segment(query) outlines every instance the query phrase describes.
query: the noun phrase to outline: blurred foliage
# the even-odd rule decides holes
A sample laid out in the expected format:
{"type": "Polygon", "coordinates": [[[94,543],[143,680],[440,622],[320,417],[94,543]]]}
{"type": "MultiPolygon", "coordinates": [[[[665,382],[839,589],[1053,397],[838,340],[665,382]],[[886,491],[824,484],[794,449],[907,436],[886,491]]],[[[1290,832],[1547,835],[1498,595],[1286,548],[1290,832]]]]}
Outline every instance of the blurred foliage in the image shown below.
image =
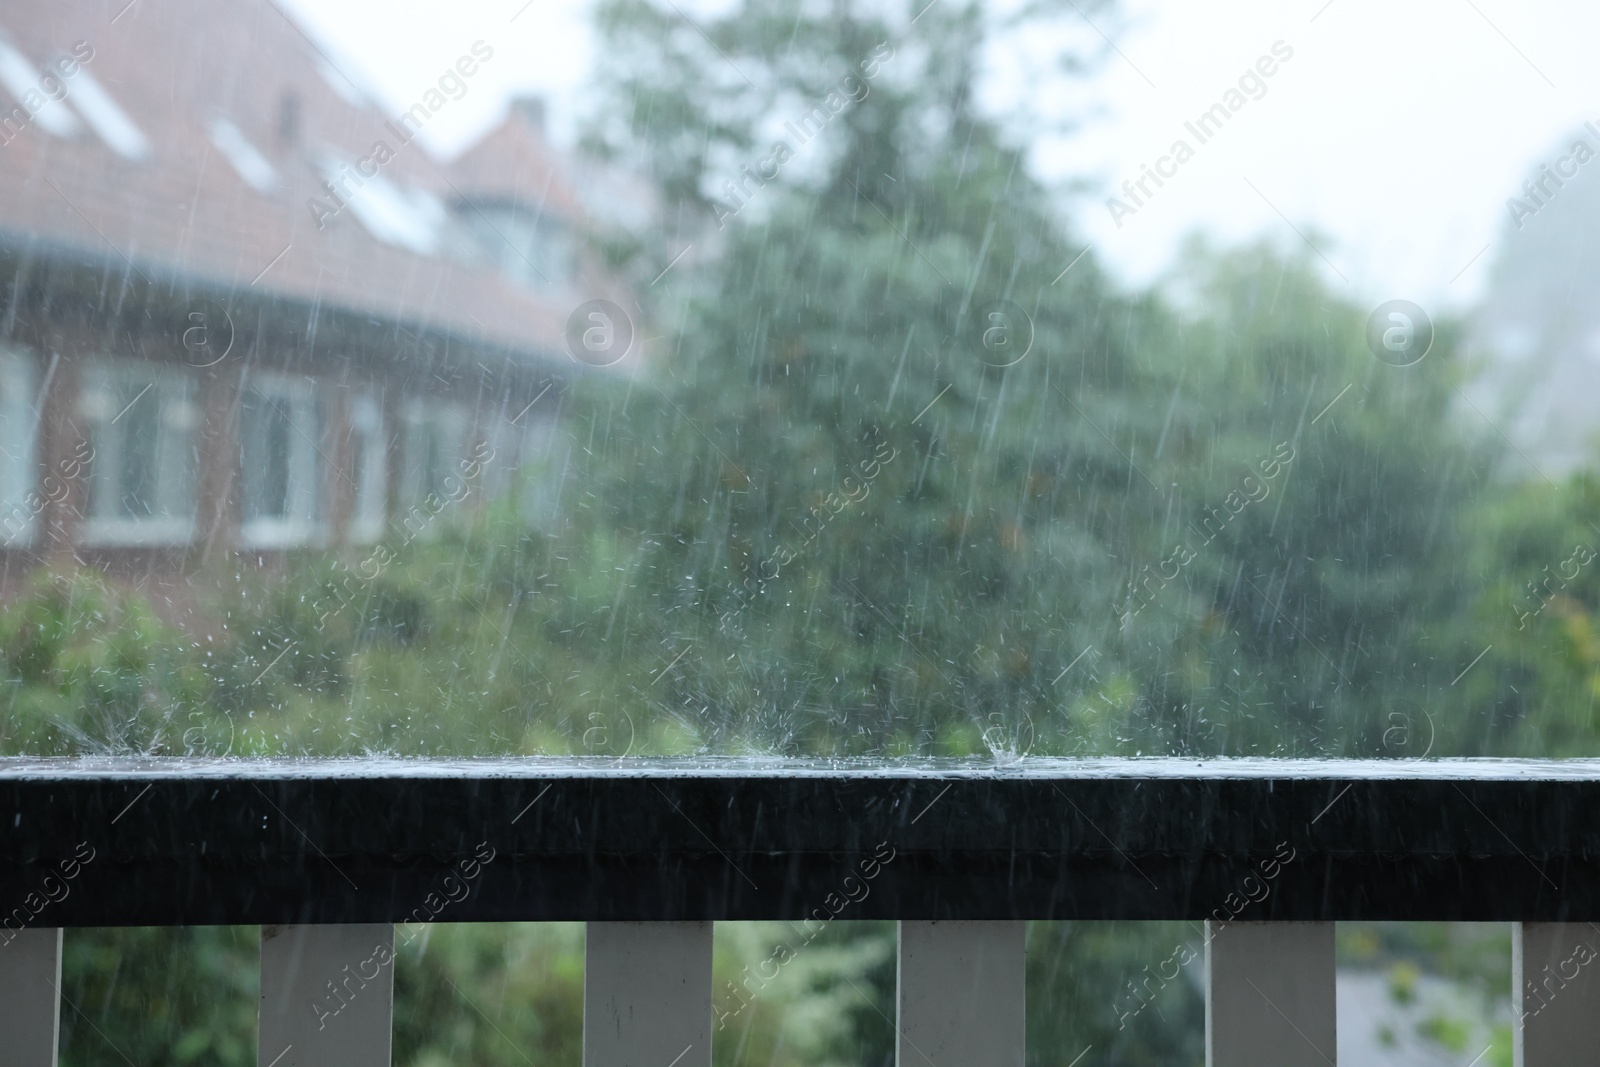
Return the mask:
{"type": "Polygon", "coordinates": [[[1439,970],[1449,974],[1484,999],[1485,1005],[1508,997],[1511,983],[1511,933],[1509,924],[1461,923],[1343,922],[1338,927],[1338,958],[1341,965],[1363,969],[1389,971],[1400,986],[1414,986],[1416,978],[1425,970],[1439,970]]]}
{"type": "MultiPolygon", "coordinates": [[[[1491,1067],[1512,1067],[1511,924],[1493,923],[1340,922],[1337,929],[1337,957],[1340,968],[1383,976],[1389,1000],[1399,1007],[1419,1006],[1419,984],[1426,974],[1449,979],[1460,996],[1456,1003],[1421,1005],[1426,1011],[1415,1024],[1416,1036],[1467,1061],[1482,1050],[1482,1063],[1491,1067]],[[1487,1030],[1490,1040],[1487,1050],[1465,1046],[1487,1030]]],[[[1386,1044],[1396,1043],[1399,1036],[1389,1031],[1386,1044]]]]}
{"type": "Polygon", "coordinates": [[[120,1063],[216,1064],[220,1067],[245,1067],[256,1062],[256,1017],[259,988],[259,935],[256,927],[201,927],[197,928],[136,928],[66,931],[63,944],[60,1061],[66,1067],[120,1063]]]}
{"type": "Polygon", "coordinates": [[[495,1067],[582,1062],[582,926],[575,924],[514,923],[489,925],[438,924],[397,952],[395,997],[394,1062],[419,1067],[440,1067],[466,1063],[495,1067]]]}
{"type": "Polygon", "coordinates": [[[1082,1064],[1114,1064],[1129,1067],[1204,1063],[1204,926],[1175,922],[1031,922],[1029,929],[1027,983],[1028,1060],[1030,1067],[1067,1064],[1083,1052],[1082,1064]]]}
{"type": "Polygon", "coordinates": [[[63,572],[37,570],[0,615],[0,751],[43,755],[63,752],[164,750],[171,740],[165,728],[177,710],[208,696],[204,674],[180,632],[162,623],[147,598],[134,591],[116,588],[97,572],[82,569],[63,572]]]}
{"type": "Polygon", "coordinates": [[[717,924],[713,991],[713,1063],[721,1067],[755,1062],[781,1067],[869,1065],[886,1067],[894,1062],[895,926],[889,922],[843,921],[829,923],[810,939],[800,924],[761,922],[717,924]]]}

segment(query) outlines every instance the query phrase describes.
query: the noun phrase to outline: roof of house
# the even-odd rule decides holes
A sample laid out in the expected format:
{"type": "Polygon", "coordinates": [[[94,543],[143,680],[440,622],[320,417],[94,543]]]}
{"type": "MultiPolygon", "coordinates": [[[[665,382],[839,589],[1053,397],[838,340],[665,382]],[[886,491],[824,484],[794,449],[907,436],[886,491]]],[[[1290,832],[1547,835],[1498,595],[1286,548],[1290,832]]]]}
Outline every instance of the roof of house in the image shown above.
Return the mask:
{"type": "Polygon", "coordinates": [[[557,218],[574,218],[584,214],[577,195],[567,179],[565,161],[555,152],[543,133],[543,112],[536,101],[524,100],[515,102],[502,124],[460,154],[450,165],[451,178],[461,193],[477,202],[509,202],[540,207],[557,218]]]}
{"type": "MultiPolygon", "coordinates": [[[[463,336],[531,358],[564,356],[565,325],[572,308],[593,296],[619,299],[617,286],[584,256],[571,286],[533,286],[508,277],[462,219],[485,197],[510,198],[570,222],[579,221],[579,203],[542,131],[516,114],[451,168],[432,158],[410,133],[471,87],[467,73],[419,86],[408,124],[381,111],[272,0],[55,0],[0,11],[0,241],[100,257],[113,268],[339,308],[419,329],[463,336]]],[[[491,45],[463,41],[463,72],[493,61],[491,45]]]]}

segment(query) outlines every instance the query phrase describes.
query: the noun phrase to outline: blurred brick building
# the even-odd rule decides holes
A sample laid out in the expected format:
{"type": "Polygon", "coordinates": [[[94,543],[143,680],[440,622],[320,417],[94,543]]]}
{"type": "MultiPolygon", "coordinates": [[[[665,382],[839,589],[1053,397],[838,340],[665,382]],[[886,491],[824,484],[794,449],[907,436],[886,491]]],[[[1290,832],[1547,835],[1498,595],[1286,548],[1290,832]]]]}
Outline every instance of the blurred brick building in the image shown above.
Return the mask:
{"type": "Polygon", "coordinates": [[[488,494],[510,490],[547,435],[566,380],[584,368],[568,354],[565,331],[572,309],[597,297],[630,304],[592,250],[570,163],[550,147],[537,106],[515,105],[502,125],[448,166],[431,157],[413,137],[494,61],[492,42],[466,42],[457,64],[418,88],[416,104],[399,116],[384,111],[338,71],[286,13],[267,0],[41,0],[0,10],[0,539],[10,580],[42,560],[73,558],[145,582],[173,586],[203,561],[232,553],[268,562],[286,549],[375,541],[405,510],[438,496],[488,494]]]}

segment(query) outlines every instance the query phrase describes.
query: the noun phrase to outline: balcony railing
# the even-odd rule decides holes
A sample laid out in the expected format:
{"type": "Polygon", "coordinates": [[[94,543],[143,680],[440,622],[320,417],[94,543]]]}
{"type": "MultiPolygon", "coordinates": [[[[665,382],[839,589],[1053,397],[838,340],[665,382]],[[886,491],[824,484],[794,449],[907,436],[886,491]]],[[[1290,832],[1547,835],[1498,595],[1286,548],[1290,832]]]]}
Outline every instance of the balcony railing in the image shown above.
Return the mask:
{"type": "Polygon", "coordinates": [[[62,928],[116,925],[261,924],[260,1067],[388,1067],[395,935],[431,921],[587,921],[583,1057],[586,1067],[711,1067],[713,921],[789,919],[812,931],[836,917],[899,919],[897,1062],[904,1067],[1021,1067],[1024,1061],[1024,930],[1027,919],[1205,919],[1206,1049],[1212,1067],[1318,1067],[1336,1062],[1334,922],[1341,920],[1514,921],[1513,997],[1518,1065],[1559,1067],[1600,1062],[1600,971],[1591,967],[1600,916],[1600,761],[1027,760],[1001,767],[954,763],[872,765],[781,760],[362,762],[6,761],[0,772],[0,1063],[43,1066],[56,1062],[62,928]]]}

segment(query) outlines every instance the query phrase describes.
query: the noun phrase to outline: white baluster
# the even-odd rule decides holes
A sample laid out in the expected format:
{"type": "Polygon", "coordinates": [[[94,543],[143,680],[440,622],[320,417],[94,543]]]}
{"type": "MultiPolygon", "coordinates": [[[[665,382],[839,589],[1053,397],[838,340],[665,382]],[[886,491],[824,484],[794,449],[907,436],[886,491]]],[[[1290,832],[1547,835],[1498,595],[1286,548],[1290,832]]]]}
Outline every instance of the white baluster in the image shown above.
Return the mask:
{"type": "Polygon", "coordinates": [[[0,1063],[17,1067],[56,1067],[59,1033],[62,930],[53,928],[12,930],[0,927],[0,1063]]]}
{"type": "Polygon", "coordinates": [[[897,1067],[1023,1067],[1025,1048],[1025,921],[900,921],[899,927],[897,1067]]]}
{"type": "Polygon", "coordinates": [[[1330,922],[1233,922],[1224,924],[1208,921],[1206,963],[1206,1067],[1334,1067],[1337,1057],[1334,924],[1330,922]]]}
{"type": "Polygon", "coordinates": [[[1515,1067],[1551,1067],[1600,1062],[1600,937],[1600,931],[1590,923],[1525,923],[1516,925],[1513,936],[1513,1001],[1518,1015],[1514,1022],[1515,1067]]]}
{"type": "Polygon", "coordinates": [[[586,928],[586,963],[584,987],[583,1067],[710,1067],[712,1022],[712,922],[589,922],[586,928]]]}
{"type": "Polygon", "coordinates": [[[393,927],[388,924],[262,926],[261,940],[260,1022],[258,1036],[258,1067],[391,1067],[393,970],[393,927]]]}

